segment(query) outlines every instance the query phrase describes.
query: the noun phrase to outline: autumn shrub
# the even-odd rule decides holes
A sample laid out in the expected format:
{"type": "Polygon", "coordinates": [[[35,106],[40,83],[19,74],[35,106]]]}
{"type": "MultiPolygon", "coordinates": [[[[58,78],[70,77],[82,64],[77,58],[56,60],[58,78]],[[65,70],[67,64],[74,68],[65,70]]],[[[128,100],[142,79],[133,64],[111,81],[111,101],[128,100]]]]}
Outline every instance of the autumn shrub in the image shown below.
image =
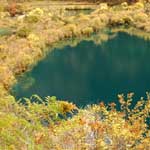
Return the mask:
{"type": "Polygon", "coordinates": [[[40,144],[43,144],[42,149],[44,148],[45,149],[47,145],[51,145],[50,137],[54,135],[50,135],[50,131],[57,122],[61,119],[63,122],[63,115],[65,120],[67,113],[71,113],[75,110],[77,110],[77,108],[74,104],[66,102],[67,101],[57,101],[56,97],[48,97],[44,100],[39,97],[40,96],[34,95],[29,99],[27,98],[23,98],[21,102],[20,101],[16,102],[14,98],[11,96],[6,96],[2,98],[1,96],[0,101],[0,134],[0,148],[4,148],[4,146],[7,150],[11,150],[12,148],[17,149],[29,149],[34,146],[36,150],[37,149],[41,148],[40,144]]]}
{"type": "Polygon", "coordinates": [[[109,9],[107,3],[100,3],[99,5],[99,9],[101,10],[105,10],[104,11],[109,9]]]}
{"type": "Polygon", "coordinates": [[[77,26],[74,24],[69,24],[64,27],[64,28],[67,32],[71,32],[72,36],[77,36],[78,32],[77,26]]]}
{"type": "Polygon", "coordinates": [[[150,14],[150,2],[149,2],[145,4],[144,9],[147,14],[150,14]]]}
{"type": "MultiPolygon", "coordinates": [[[[75,20],[74,16],[72,17],[73,16],[69,17],[68,17],[64,19],[63,20],[65,24],[73,24],[74,22],[74,18],[75,20]]],[[[55,19],[56,19],[56,18],[55,17],[55,19]]]]}
{"type": "Polygon", "coordinates": [[[20,37],[25,38],[30,34],[31,30],[30,28],[29,30],[29,27],[24,26],[22,27],[19,29],[18,28],[17,35],[20,37]]]}
{"type": "Polygon", "coordinates": [[[0,12],[4,12],[5,11],[5,7],[2,3],[0,6],[0,12]]]}
{"type": "Polygon", "coordinates": [[[31,33],[27,36],[27,39],[31,42],[39,42],[40,40],[38,36],[38,35],[31,33]]]}
{"type": "Polygon", "coordinates": [[[86,23],[90,21],[90,17],[87,15],[85,15],[81,13],[76,17],[78,17],[78,21],[81,23],[86,23]]]}
{"type": "Polygon", "coordinates": [[[128,7],[128,3],[126,2],[125,2],[121,3],[122,10],[123,9],[127,9],[128,7]]]}
{"type": "Polygon", "coordinates": [[[100,21],[103,23],[108,24],[109,20],[109,19],[108,15],[107,15],[103,13],[104,14],[99,14],[100,21]]]}
{"type": "Polygon", "coordinates": [[[136,14],[135,13],[133,17],[135,21],[140,22],[146,22],[148,19],[148,15],[144,13],[140,12],[141,13],[136,14]]]}
{"type": "Polygon", "coordinates": [[[150,23],[148,22],[144,27],[145,31],[149,33],[150,33],[150,23]]]}
{"type": "Polygon", "coordinates": [[[124,24],[124,22],[123,18],[119,15],[115,15],[111,17],[109,21],[109,25],[112,26],[119,26],[124,24]]]}
{"type": "Polygon", "coordinates": [[[85,109],[80,109],[78,115],[74,116],[73,118],[59,124],[59,126],[55,126],[55,137],[51,139],[54,144],[53,148],[59,147],[61,149],[73,149],[71,150],[78,149],[80,150],[85,149],[92,149],[90,148],[97,149],[128,149],[133,150],[141,148],[145,150],[150,148],[149,137],[150,132],[146,121],[150,116],[150,104],[149,95],[147,100],[142,99],[138,101],[134,108],[130,108],[133,96],[131,92],[126,98],[122,95],[118,95],[119,100],[120,104],[120,111],[116,110],[116,103],[110,103],[109,105],[105,105],[102,101],[99,105],[94,105],[90,106],[85,109]],[[67,140],[67,146],[65,141],[65,140],[67,140]],[[55,142],[60,141],[57,143],[55,142]]]}
{"type": "Polygon", "coordinates": [[[90,34],[94,32],[93,28],[91,27],[87,27],[83,29],[82,30],[82,34],[89,36],[90,36],[90,34]]]}
{"type": "Polygon", "coordinates": [[[93,17],[95,18],[91,19],[90,23],[93,28],[95,32],[98,31],[102,28],[103,24],[101,21],[100,17],[93,17]]]}
{"type": "Polygon", "coordinates": [[[134,21],[132,17],[127,15],[123,15],[122,17],[124,22],[124,24],[130,26],[128,25],[133,25],[134,21]]]}
{"type": "Polygon", "coordinates": [[[25,20],[30,23],[35,23],[39,21],[42,16],[43,16],[44,12],[43,10],[39,8],[36,8],[34,9],[27,14],[25,20]]]}
{"type": "Polygon", "coordinates": [[[143,9],[144,8],[144,4],[140,2],[138,2],[134,4],[134,8],[139,9],[143,9]]]}

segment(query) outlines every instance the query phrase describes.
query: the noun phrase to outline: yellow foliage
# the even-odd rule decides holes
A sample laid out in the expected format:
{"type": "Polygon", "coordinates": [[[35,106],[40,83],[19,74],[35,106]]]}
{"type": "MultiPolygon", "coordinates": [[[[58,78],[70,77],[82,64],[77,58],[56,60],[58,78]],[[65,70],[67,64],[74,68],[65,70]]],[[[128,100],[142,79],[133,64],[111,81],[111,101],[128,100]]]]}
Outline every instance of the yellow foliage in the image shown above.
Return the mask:
{"type": "Polygon", "coordinates": [[[144,4],[140,2],[138,2],[134,4],[134,7],[138,9],[139,7],[139,9],[142,8],[140,9],[144,8],[144,4]]]}
{"type": "Polygon", "coordinates": [[[128,7],[128,3],[127,2],[123,2],[122,4],[121,2],[121,6],[124,8],[127,8],[128,7]]]}
{"type": "Polygon", "coordinates": [[[107,3],[100,3],[99,8],[101,10],[108,10],[108,6],[107,3]]]}
{"type": "Polygon", "coordinates": [[[142,13],[133,14],[135,15],[133,17],[135,21],[144,22],[146,22],[148,18],[148,15],[144,13],[140,12],[142,13]]]}
{"type": "Polygon", "coordinates": [[[88,35],[88,36],[92,33],[94,32],[92,27],[87,27],[83,29],[82,28],[82,32],[84,35],[88,35]]]}
{"type": "Polygon", "coordinates": [[[30,16],[43,16],[44,12],[41,8],[36,8],[34,9],[27,14],[30,16]]]}
{"type": "Polygon", "coordinates": [[[32,42],[38,42],[39,41],[39,37],[35,34],[32,33],[28,35],[27,39],[32,42]]]}

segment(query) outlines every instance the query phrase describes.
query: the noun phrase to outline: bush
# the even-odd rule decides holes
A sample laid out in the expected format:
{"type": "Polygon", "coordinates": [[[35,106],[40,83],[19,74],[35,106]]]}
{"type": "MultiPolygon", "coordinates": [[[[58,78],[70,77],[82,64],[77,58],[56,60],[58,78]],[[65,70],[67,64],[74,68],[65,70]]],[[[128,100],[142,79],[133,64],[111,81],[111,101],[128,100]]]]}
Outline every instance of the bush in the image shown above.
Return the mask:
{"type": "Polygon", "coordinates": [[[98,17],[96,17],[91,20],[91,25],[95,32],[99,30],[103,25],[103,23],[102,23],[100,18],[98,17]]]}
{"type": "Polygon", "coordinates": [[[128,3],[127,2],[123,2],[122,4],[121,2],[121,8],[126,10],[127,8],[128,10],[128,3]]]}
{"type": "Polygon", "coordinates": [[[140,2],[138,2],[134,4],[135,9],[136,8],[139,9],[142,8],[140,9],[144,8],[144,4],[140,2]]]}
{"type": "Polygon", "coordinates": [[[26,38],[30,33],[32,31],[28,28],[30,27],[23,26],[25,27],[21,27],[17,32],[17,35],[20,37],[26,38]]]}
{"type": "Polygon", "coordinates": [[[119,26],[124,24],[124,20],[123,20],[122,16],[118,15],[114,15],[110,18],[109,23],[111,26],[119,26]]]}
{"type": "Polygon", "coordinates": [[[25,19],[27,22],[31,23],[35,23],[39,21],[42,16],[43,16],[44,12],[42,9],[38,8],[37,8],[35,9],[34,9],[28,13],[25,19]]]}
{"type": "Polygon", "coordinates": [[[39,40],[39,38],[36,34],[30,33],[27,38],[29,41],[34,42],[38,42],[39,40]]]}
{"type": "Polygon", "coordinates": [[[133,24],[134,21],[132,17],[127,15],[124,15],[123,17],[124,23],[125,25],[129,25],[133,24]]]}
{"type": "Polygon", "coordinates": [[[100,21],[103,23],[107,23],[106,24],[109,22],[109,18],[106,14],[102,13],[104,14],[99,14],[100,21]]]}
{"type": "Polygon", "coordinates": [[[4,12],[5,10],[5,6],[1,4],[0,7],[0,12],[4,12]]]}
{"type": "Polygon", "coordinates": [[[99,9],[102,10],[108,10],[108,6],[107,3],[102,3],[99,5],[99,9]]]}
{"type": "Polygon", "coordinates": [[[90,21],[90,17],[87,15],[85,15],[81,13],[76,17],[78,17],[78,21],[81,23],[89,22],[90,21]]]}
{"type": "Polygon", "coordinates": [[[87,27],[83,29],[82,30],[82,34],[89,36],[90,36],[90,34],[94,32],[92,27],[87,27]]]}
{"type": "Polygon", "coordinates": [[[74,24],[69,24],[65,26],[66,28],[66,30],[71,31],[72,35],[75,35],[77,30],[77,26],[74,24]]]}
{"type": "Polygon", "coordinates": [[[140,12],[141,13],[134,14],[133,19],[137,22],[146,22],[148,19],[148,15],[144,13],[140,12]]]}
{"type": "Polygon", "coordinates": [[[35,23],[39,21],[39,20],[38,16],[27,16],[25,17],[25,21],[27,21],[29,23],[35,23]]]}

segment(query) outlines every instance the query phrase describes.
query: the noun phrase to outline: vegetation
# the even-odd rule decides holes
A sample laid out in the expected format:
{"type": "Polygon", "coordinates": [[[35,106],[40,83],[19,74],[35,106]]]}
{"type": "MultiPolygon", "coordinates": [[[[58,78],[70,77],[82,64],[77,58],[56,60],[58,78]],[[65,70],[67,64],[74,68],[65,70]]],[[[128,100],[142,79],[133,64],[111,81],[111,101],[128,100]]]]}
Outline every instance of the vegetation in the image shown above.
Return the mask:
{"type": "MultiPolygon", "coordinates": [[[[24,98],[17,102],[14,97],[10,95],[9,90],[16,80],[16,75],[19,75],[26,71],[39,60],[43,58],[49,46],[53,47],[58,46],[64,46],[68,42],[56,43],[56,42],[65,40],[69,38],[77,38],[76,42],[72,40],[72,46],[76,45],[81,39],[93,40],[96,44],[114,37],[116,32],[121,31],[127,32],[130,34],[134,34],[150,41],[150,6],[148,2],[142,1],[129,5],[135,1],[114,0],[116,1],[96,1],[99,2],[108,2],[98,4],[94,6],[88,3],[88,9],[94,10],[88,14],[79,13],[75,15],[71,15],[65,10],[80,9],[87,9],[87,7],[75,6],[53,7],[55,5],[40,7],[25,0],[16,0],[16,2],[10,1],[0,4],[0,149],[5,150],[46,150],[50,149],[63,150],[97,149],[108,150],[106,149],[122,150],[126,149],[133,150],[150,150],[150,131],[149,127],[150,109],[150,96],[147,92],[147,100],[142,99],[138,101],[134,108],[131,108],[133,94],[128,94],[126,98],[124,95],[118,95],[120,106],[120,110],[116,109],[116,104],[112,103],[106,106],[102,101],[99,105],[94,105],[88,106],[84,109],[78,108],[73,104],[66,101],[60,101],[53,97],[46,97],[43,101],[38,95],[33,95],[30,99],[24,98]],[[110,37],[103,33],[99,32],[107,28],[113,28],[114,35],[110,37]],[[9,34],[3,34],[4,29],[9,31],[9,34]],[[93,33],[97,33],[97,36],[89,36],[93,33]]],[[[44,0],[38,3],[44,3],[44,0]]]]}
{"type": "Polygon", "coordinates": [[[3,60],[1,60],[1,67],[6,69],[0,69],[4,71],[1,74],[2,82],[6,88],[9,88],[14,81],[15,75],[23,72],[28,69],[30,65],[34,63],[33,60],[37,60],[41,58],[43,54],[43,50],[46,49],[47,45],[51,45],[60,40],[67,38],[79,37],[84,35],[89,36],[91,33],[99,31],[106,27],[110,27],[135,28],[143,31],[147,33],[150,33],[150,28],[149,24],[150,20],[149,14],[147,11],[147,3],[145,4],[139,2],[129,6],[126,2],[119,5],[111,7],[104,3],[97,5],[97,9],[89,14],[80,13],[75,16],[67,16],[67,13],[65,12],[65,8],[58,7],[54,12],[53,7],[49,8],[49,7],[40,8],[31,6],[30,3],[20,4],[16,4],[16,12],[22,11],[22,13],[15,13],[15,17],[12,16],[10,9],[1,9],[2,11],[0,14],[1,18],[0,23],[1,28],[12,30],[12,35],[1,36],[0,51],[3,60]],[[8,77],[3,77],[7,75],[8,77]]]}
{"type": "Polygon", "coordinates": [[[10,96],[6,96],[5,98],[0,100],[0,106],[1,110],[0,117],[0,148],[9,150],[10,149],[42,149],[62,149],[66,150],[83,149],[132,149],[130,150],[139,149],[143,149],[145,150],[150,148],[149,140],[150,140],[148,123],[147,125],[146,122],[149,117],[150,113],[150,102],[149,95],[147,95],[147,100],[142,99],[138,101],[134,108],[130,108],[132,101],[133,93],[129,93],[126,98],[122,95],[118,95],[119,100],[120,104],[120,111],[117,111],[115,103],[112,103],[107,106],[102,102],[98,105],[93,105],[88,107],[84,109],[79,109],[73,104],[66,101],[57,101],[55,97],[46,97],[44,101],[39,97],[37,95],[33,95],[30,99],[24,98],[23,100],[23,104],[19,102],[16,102],[14,98],[10,96]]]}

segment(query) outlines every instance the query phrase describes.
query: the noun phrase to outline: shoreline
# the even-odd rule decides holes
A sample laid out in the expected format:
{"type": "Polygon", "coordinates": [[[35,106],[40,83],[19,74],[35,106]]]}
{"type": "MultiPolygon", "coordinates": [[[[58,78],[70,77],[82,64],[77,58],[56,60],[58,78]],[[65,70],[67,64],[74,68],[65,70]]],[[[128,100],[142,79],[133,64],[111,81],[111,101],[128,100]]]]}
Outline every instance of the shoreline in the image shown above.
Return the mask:
{"type": "MultiPolygon", "coordinates": [[[[130,27],[136,30],[147,33],[147,39],[149,39],[150,32],[150,28],[149,24],[150,16],[148,19],[148,14],[144,13],[144,4],[138,3],[129,6],[125,3],[119,6],[110,7],[105,3],[103,3],[94,11],[87,15],[83,14],[79,14],[75,16],[64,16],[64,10],[58,9],[58,12],[53,14],[49,11],[48,7],[44,9],[38,8],[38,10],[35,8],[28,12],[26,12],[26,16],[22,17],[18,16],[14,18],[8,17],[7,16],[3,18],[5,22],[5,20],[9,20],[6,26],[12,27],[16,30],[15,33],[9,36],[1,36],[0,49],[1,58],[0,63],[1,63],[0,72],[1,77],[0,80],[1,84],[3,84],[6,89],[9,89],[16,79],[15,75],[21,74],[27,70],[39,60],[41,59],[47,50],[47,47],[51,47],[55,43],[62,40],[75,38],[87,36],[88,38],[92,33],[96,33],[108,27],[114,28],[118,28],[126,26],[130,29],[130,27]],[[36,16],[35,12],[40,14],[36,16]],[[119,8],[120,6],[119,10],[115,10],[119,8]],[[38,20],[33,20],[36,18],[38,20]],[[8,24],[10,22],[11,20],[11,24],[8,24]],[[27,31],[31,29],[31,31],[27,31]]],[[[128,28],[125,32],[127,32],[128,28]]]]}

